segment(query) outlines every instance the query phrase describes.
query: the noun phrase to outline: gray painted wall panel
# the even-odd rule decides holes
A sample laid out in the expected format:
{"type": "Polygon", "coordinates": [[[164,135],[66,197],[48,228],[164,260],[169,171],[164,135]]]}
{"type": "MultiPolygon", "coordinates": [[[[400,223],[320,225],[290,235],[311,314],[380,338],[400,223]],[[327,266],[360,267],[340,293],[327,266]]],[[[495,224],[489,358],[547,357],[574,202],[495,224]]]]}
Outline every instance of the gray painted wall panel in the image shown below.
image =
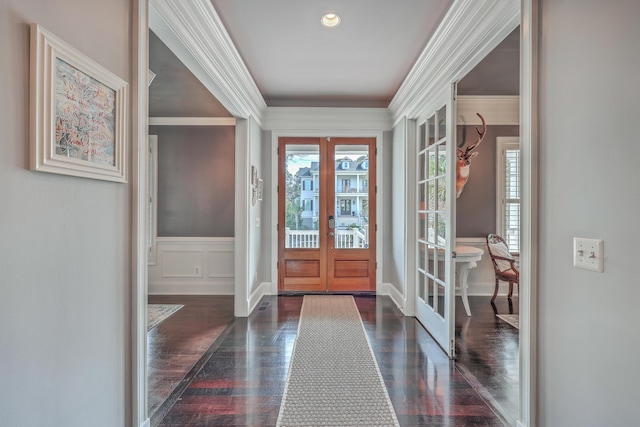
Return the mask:
{"type": "Polygon", "coordinates": [[[233,126],[150,126],[150,134],[158,135],[158,205],[157,228],[159,237],[234,237],[234,202],[235,196],[234,169],[235,130],[233,126]]]}
{"type": "Polygon", "coordinates": [[[640,324],[638,317],[640,291],[637,268],[640,207],[638,122],[637,117],[640,110],[640,57],[638,53],[640,2],[633,0],[615,0],[607,2],[578,0],[541,0],[540,74],[540,170],[538,316],[539,337],[536,349],[539,362],[539,426],[624,426],[638,424],[637,405],[638,385],[640,378],[637,362],[640,351],[640,324]],[[603,274],[575,269],[572,265],[572,240],[574,236],[604,239],[605,262],[603,274]]]}
{"type": "Polygon", "coordinates": [[[0,126],[2,133],[0,140],[0,336],[0,423],[4,426],[121,426],[130,424],[131,402],[131,260],[130,185],[30,171],[28,166],[29,128],[29,23],[37,23],[130,83],[132,72],[132,3],[127,0],[100,1],[40,0],[0,0],[0,11],[0,126]]]}
{"type": "MultiPolygon", "coordinates": [[[[478,154],[472,161],[470,168],[470,175],[462,193],[456,201],[456,233],[458,237],[484,237],[490,233],[494,233],[496,228],[496,138],[504,136],[519,136],[519,126],[488,126],[486,136],[477,149],[478,154]]],[[[477,133],[474,126],[466,126],[467,138],[467,144],[471,143],[476,140],[477,133]]],[[[463,126],[457,126],[457,141],[461,143],[463,126]]]]}

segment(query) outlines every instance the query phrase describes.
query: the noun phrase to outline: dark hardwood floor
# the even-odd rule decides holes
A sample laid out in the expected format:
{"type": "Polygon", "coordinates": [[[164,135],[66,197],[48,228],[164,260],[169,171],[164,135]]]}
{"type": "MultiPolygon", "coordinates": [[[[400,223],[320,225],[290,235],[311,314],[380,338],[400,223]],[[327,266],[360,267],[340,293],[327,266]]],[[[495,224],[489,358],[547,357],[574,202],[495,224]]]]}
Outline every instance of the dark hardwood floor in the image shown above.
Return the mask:
{"type": "Polygon", "coordinates": [[[456,302],[456,364],[458,368],[485,400],[490,403],[508,425],[515,425],[518,415],[519,383],[519,330],[497,317],[496,314],[518,314],[518,298],[514,297],[511,304],[505,296],[497,296],[493,307],[488,296],[470,296],[469,301],[472,317],[466,317],[460,298],[456,302]]]}
{"type": "Polygon", "coordinates": [[[147,354],[148,400],[149,413],[153,426],[165,415],[195,373],[206,360],[206,355],[213,351],[212,345],[233,320],[234,296],[170,296],[149,296],[148,304],[182,304],[182,308],[147,333],[147,354]]]}
{"type": "MultiPolygon", "coordinates": [[[[456,310],[465,316],[457,319],[458,362],[451,362],[429,335],[414,318],[405,318],[388,297],[372,297],[360,296],[356,301],[396,413],[402,426],[492,426],[513,425],[507,409],[510,401],[517,403],[517,381],[514,394],[513,384],[507,380],[517,374],[510,373],[513,361],[500,362],[501,354],[510,353],[515,336],[515,359],[517,363],[517,329],[496,318],[488,297],[470,297],[472,317],[468,319],[461,307],[456,310]],[[487,402],[501,407],[495,412],[487,402]],[[487,380],[487,386],[478,385],[481,380],[487,380]],[[491,327],[498,332],[492,334],[491,327]],[[506,381],[502,387],[499,381],[506,381]]],[[[190,383],[184,385],[184,392],[174,398],[175,403],[160,422],[159,426],[264,426],[275,425],[284,389],[288,367],[296,334],[302,297],[298,296],[266,297],[248,319],[236,318],[210,348],[206,361],[190,383]]],[[[496,309],[509,311],[498,298],[496,309]]],[[[177,320],[170,318],[165,323],[177,320]]]]}

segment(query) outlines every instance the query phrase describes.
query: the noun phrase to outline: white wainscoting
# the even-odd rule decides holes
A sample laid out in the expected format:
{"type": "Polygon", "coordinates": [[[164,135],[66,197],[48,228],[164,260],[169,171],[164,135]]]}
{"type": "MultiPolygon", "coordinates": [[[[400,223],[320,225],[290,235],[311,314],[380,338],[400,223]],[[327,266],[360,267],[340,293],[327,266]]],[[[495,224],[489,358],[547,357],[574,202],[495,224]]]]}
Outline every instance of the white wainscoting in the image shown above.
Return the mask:
{"type": "MultiPolygon", "coordinates": [[[[468,295],[492,295],[495,288],[495,279],[493,267],[488,252],[486,245],[486,241],[484,237],[475,237],[471,238],[465,237],[458,237],[455,242],[459,245],[469,246],[482,249],[484,253],[481,260],[477,264],[476,268],[469,270],[469,273],[467,282],[469,286],[468,291],[468,295]]],[[[509,286],[504,286],[505,290],[509,286]]],[[[503,286],[500,287],[502,292],[503,286]]]]}
{"type": "Polygon", "coordinates": [[[149,294],[177,294],[181,295],[198,294],[229,295],[234,294],[234,238],[176,238],[160,237],[155,240],[157,255],[157,265],[149,265],[149,294]]]}

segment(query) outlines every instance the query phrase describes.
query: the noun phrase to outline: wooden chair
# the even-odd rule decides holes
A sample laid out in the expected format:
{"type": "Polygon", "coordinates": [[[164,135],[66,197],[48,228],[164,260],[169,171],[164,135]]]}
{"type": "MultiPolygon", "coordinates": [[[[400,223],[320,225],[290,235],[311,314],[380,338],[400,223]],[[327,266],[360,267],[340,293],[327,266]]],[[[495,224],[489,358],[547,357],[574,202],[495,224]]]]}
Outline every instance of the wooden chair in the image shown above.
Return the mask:
{"type": "Polygon", "coordinates": [[[489,234],[486,238],[487,247],[494,267],[495,277],[495,289],[491,301],[492,303],[497,295],[499,287],[499,281],[501,280],[509,283],[509,290],[508,299],[511,300],[513,291],[513,283],[518,285],[518,295],[520,291],[519,284],[519,272],[515,265],[515,260],[510,253],[507,245],[504,239],[500,236],[496,234],[489,234]]]}

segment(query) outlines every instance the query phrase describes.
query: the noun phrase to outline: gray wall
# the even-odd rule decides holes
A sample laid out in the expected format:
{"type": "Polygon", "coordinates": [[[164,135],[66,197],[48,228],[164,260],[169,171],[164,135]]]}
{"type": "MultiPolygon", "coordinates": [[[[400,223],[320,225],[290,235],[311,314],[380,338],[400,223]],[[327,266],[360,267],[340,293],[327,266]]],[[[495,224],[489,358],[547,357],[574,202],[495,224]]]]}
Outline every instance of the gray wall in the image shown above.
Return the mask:
{"type": "Polygon", "coordinates": [[[129,83],[132,77],[132,3],[127,0],[100,1],[40,0],[0,0],[0,127],[2,134],[0,143],[0,272],[0,424],[7,426],[121,426],[130,424],[131,401],[131,264],[130,185],[29,171],[28,167],[29,97],[29,23],[38,23],[129,83]]]}
{"type": "Polygon", "coordinates": [[[234,237],[235,166],[234,168],[235,130],[234,126],[151,126],[149,132],[153,135],[158,135],[158,208],[157,223],[158,237],[234,237]]]}
{"type": "MultiPolygon", "coordinates": [[[[469,178],[460,196],[456,201],[456,236],[461,237],[483,237],[490,233],[496,233],[496,138],[504,136],[519,136],[519,126],[487,126],[487,133],[484,139],[477,149],[478,155],[471,161],[469,178]]],[[[474,126],[466,126],[467,144],[472,143],[478,137],[474,126]]],[[[465,126],[457,126],[457,141],[462,142],[462,130],[465,126]]]]}
{"type": "Polygon", "coordinates": [[[391,283],[398,287],[398,278],[393,263],[389,263],[384,261],[393,259],[393,245],[391,244],[393,235],[392,222],[392,169],[393,147],[394,136],[393,131],[384,131],[380,151],[383,155],[381,172],[383,178],[381,182],[377,181],[378,191],[381,191],[383,196],[382,206],[377,207],[380,211],[382,215],[382,227],[383,233],[377,241],[377,245],[382,245],[383,253],[382,258],[384,267],[382,272],[383,276],[377,278],[377,282],[391,283]]]}
{"type": "Polygon", "coordinates": [[[637,264],[640,217],[638,117],[640,110],[640,58],[638,44],[640,37],[640,3],[636,0],[614,0],[607,2],[592,0],[541,0],[540,74],[540,148],[539,265],[539,296],[537,353],[539,360],[539,426],[625,426],[638,424],[637,400],[640,377],[637,360],[640,353],[640,323],[638,316],[640,293],[637,264]],[[595,273],[572,268],[572,240],[574,236],[604,239],[605,273],[595,273]]]}
{"type": "Polygon", "coordinates": [[[405,162],[407,121],[403,119],[394,128],[392,132],[391,160],[391,173],[385,176],[389,184],[389,220],[391,224],[389,240],[384,240],[385,251],[391,251],[390,255],[385,252],[385,282],[392,283],[401,294],[405,295],[405,279],[404,274],[405,252],[405,224],[406,220],[405,179],[406,171],[405,162]]]}

